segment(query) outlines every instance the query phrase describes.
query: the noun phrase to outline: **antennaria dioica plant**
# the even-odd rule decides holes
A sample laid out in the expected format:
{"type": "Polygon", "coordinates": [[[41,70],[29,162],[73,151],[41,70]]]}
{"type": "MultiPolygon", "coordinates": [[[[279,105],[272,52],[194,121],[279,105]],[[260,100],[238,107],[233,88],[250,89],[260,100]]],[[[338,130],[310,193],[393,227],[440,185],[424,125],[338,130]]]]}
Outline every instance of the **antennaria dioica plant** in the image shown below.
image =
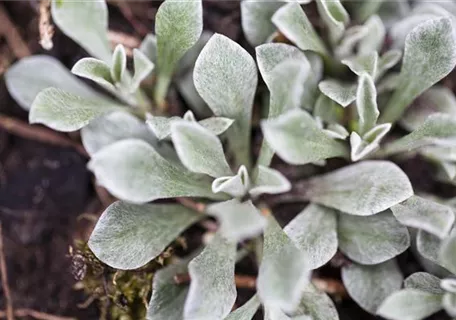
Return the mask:
{"type": "Polygon", "coordinates": [[[391,160],[417,154],[438,166],[435,179],[453,185],[456,174],[456,98],[451,90],[438,83],[456,66],[456,7],[453,2],[414,1],[412,5],[402,1],[342,2],[336,0],[278,1],[242,0],[241,19],[246,39],[255,49],[255,57],[225,35],[203,33],[202,1],[166,0],[156,15],[156,35],[148,34],[140,48],[133,51],[133,71],[128,70],[126,50],[119,44],[112,52],[107,36],[107,6],[103,1],[77,2],[62,0],[52,2],[52,13],[55,24],[94,57],[79,60],[70,73],[53,58],[38,55],[20,61],[5,74],[9,91],[22,107],[30,110],[30,123],[41,123],[60,131],[81,130],[82,141],[91,158],[88,166],[99,183],[120,200],[104,211],[89,240],[89,246],[99,260],[116,269],[137,269],[155,258],[184,231],[201,220],[216,218],[219,228],[204,247],[155,273],[147,319],[208,319],[251,320],[261,305],[265,319],[339,319],[332,299],[312,286],[311,273],[329,262],[340,251],[349,262],[340,271],[348,295],[365,311],[392,319],[421,319],[444,308],[450,316],[456,316],[456,253],[454,201],[425,194],[416,195],[407,175],[391,160]],[[232,311],[236,299],[235,264],[244,258],[246,250],[255,252],[258,266],[256,293],[247,303],[232,311]],[[307,205],[283,229],[267,206],[269,199],[263,194],[273,194],[277,203],[291,201],[307,205]],[[294,168],[305,165],[325,172],[291,182],[271,165],[274,154],[294,168]],[[429,273],[418,272],[405,279],[395,259],[412,245],[415,254],[429,273]],[[191,109],[181,117],[167,116],[167,93],[170,87],[177,88],[191,109]],[[260,123],[264,138],[258,155],[252,151],[253,103],[258,100],[264,116],[260,123]],[[348,165],[334,170],[324,170],[327,159],[340,158],[348,165]],[[91,80],[111,95],[93,90],[73,75],[91,80]],[[320,25],[318,30],[307,14],[312,5],[316,8],[320,25]],[[174,276],[189,273],[190,284],[176,284],[174,276]],[[193,198],[199,210],[186,204],[181,198],[193,198]]]}

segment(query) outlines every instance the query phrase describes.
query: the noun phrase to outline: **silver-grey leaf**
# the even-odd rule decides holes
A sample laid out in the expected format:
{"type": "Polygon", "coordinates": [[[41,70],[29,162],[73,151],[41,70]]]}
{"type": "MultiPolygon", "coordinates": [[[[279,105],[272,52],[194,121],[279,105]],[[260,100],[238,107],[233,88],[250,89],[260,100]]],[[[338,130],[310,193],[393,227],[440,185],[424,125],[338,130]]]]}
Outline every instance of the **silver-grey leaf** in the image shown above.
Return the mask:
{"type": "Polygon", "coordinates": [[[302,288],[309,280],[309,273],[307,263],[307,258],[295,245],[272,216],[268,216],[268,224],[265,230],[264,237],[263,257],[260,266],[257,281],[257,292],[264,305],[268,307],[279,308],[286,312],[292,312],[299,304],[302,293],[302,288]],[[287,261],[286,265],[282,261],[287,261]]]}
{"type": "Polygon", "coordinates": [[[253,205],[251,201],[240,202],[237,198],[223,202],[212,204],[207,207],[207,213],[217,218],[220,224],[220,228],[219,231],[221,235],[231,241],[236,242],[261,234],[267,223],[266,219],[261,214],[257,208],[253,205]]]}
{"type": "Polygon", "coordinates": [[[451,292],[446,292],[448,293],[445,293],[442,299],[442,305],[445,310],[449,316],[454,317],[456,316],[456,294],[451,292]]]}
{"type": "Polygon", "coordinates": [[[254,197],[258,196],[265,193],[268,194],[277,194],[287,192],[291,189],[291,184],[286,177],[282,175],[279,171],[260,165],[259,164],[256,178],[252,186],[249,191],[250,195],[254,197]]]}
{"type": "Polygon", "coordinates": [[[112,194],[120,199],[137,203],[149,202],[158,199],[163,199],[177,197],[205,197],[216,199],[221,197],[212,193],[210,186],[210,180],[205,176],[189,172],[182,167],[170,162],[159,155],[157,151],[145,141],[134,139],[127,139],[115,143],[103,149],[94,155],[88,165],[89,169],[94,173],[99,184],[108,189],[112,194]]]}
{"type": "Polygon", "coordinates": [[[350,22],[350,18],[348,13],[345,9],[342,4],[339,0],[316,0],[318,11],[321,18],[326,25],[329,31],[329,35],[332,43],[337,43],[342,36],[345,30],[345,26],[350,22]]]}
{"type": "Polygon", "coordinates": [[[133,49],[134,73],[133,77],[129,86],[129,91],[132,93],[136,91],[139,87],[142,81],[147,78],[154,68],[154,63],[141,51],[137,49],[133,49]]]}
{"type": "Polygon", "coordinates": [[[106,62],[93,58],[83,58],[76,63],[73,67],[71,71],[74,74],[83,78],[91,80],[98,84],[107,90],[116,93],[115,82],[112,78],[110,67],[106,62]]]}
{"type": "Polygon", "coordinates": [[[238,170],[237,174],[233,176],[220,177],[216,179],[212,182],[212,191],[214,194],[219,193],[225,193],[230,195],[234,197],[241,198],[246,194],[250,187],[250,179],[248,171],[245,166],[241,166],[238,170]]]}
{"type": "Polygon", "coordinates": [[[375,78],[377,74],[378,65],[379,59],[378,53],[375,51],[370,52],[370,53],[347,58],[341,61],[341,62],[349,67],[352,72],[359,76],[360,76],[364,73],[368,73],[371,77],[375,78]]]}
{"type": "Polygon", "coordinates": [[[400,289],[402,285],[403,277],[401,272],[395,260],[390,260],[380,264],[365,266],[354,263],[348,266],[342,267],[342,278],[344,285],[350,296],[358,305],[371,314],[376,314],[378,308],[385,299],[394,292],[400,289]]]}
{"type": "Polygon", "coordinates": [[[234,278],[234,270],[236,254],[236,243],[227,241],[219,235],[216,235],[200,254],[189,263],[189,274],[191,278],[190,286],[184,309],[184,320],[205,320],[224,319],[230,312],[236,299],[236,290],[234,278]]]}
{"type": "Polygon", "coordinates": [[[403,62],[401,73],[401,81],[394,94],[383,111],[380,122],[387,122],[392,123],[399,119],[405,110],[415,98],[444,77],[452,71],[456,64],[456,39],[452,25],[451,20],[447,18],[442,18],[424,22],[414,29],[407,37],[403,62]]]}
{"type": "Polygon", "coordinates": [[[223,320],[252,320],[253,317],[257,311],[261,304],[259,299],[257,295],[254,295],[252,298],[243,305],[232,312],[223,320]]]}
{"type": "Polygon", "coordinates": [[[89,240],[88,245],[99,260],[113,268],[125,270],[138,268],[146,264],[160,254],[179,234],[201,218],[198,213],[179,205],[155,205],[148,204],[136,205],[118,201],[107,208],[101,216],[94,229],[89,240]]]}
{"type": "Polygon", "coordinates": [[[126,68],[127,60],[125,48],[122,44],[118,44],[120,45],[117,45],[113,53],[110,71],[112,80],[116,83],[117,83],[121,84],[125,79],[126,74],[127,72],[126,68]]]}
{"type": "Polygon", "coordinates": [[[406,200],[413,195],[413,190],[408,178],[404,172],[394,163],[387,161],[364,161],[364,162],[351,165],[324,175],[313,178],[308,181],[308,186],[304,197],[313,202],[319,203],[326,206],[334,208],[349,214],[363,216],[372,215],[385,210],[396,204],[406,200]]]}
{"type": "Polygon", "coordinates": [[[304,288],[300,303],[295,311],[291,315],[290,319],[297,320],[303,320],[307,319],[318,320],[338,320],[339,318],[336,308],[332,300],[327,294],[323,292],[319,292],[312,284],[309,284],[304,288]]]}
{"type": "Polygon", "coordinates": [[[338,222],[338,231],[339,249],[351,259],[361,264],[370,265],[381,263],[391,259],[405,251],[410,245],[410,237],[406,227],[401,225],[395,218],[390,211],[386,211],[368,217],[364,217],[340,214],[338,222]]]}
{"type": "Polygon", "coordinates": [[[439,263],[438,260],[439,251],[441,246],[441,239],[438,237],[423,230],[418,230],[416,241],[417,249],[420,255],[427,259],[435,263],[439,263]]]}
{"type": "Polygon", "coordinates": [[[157,42],[156,37],[154,34],[150,33],[146,35],[146,36],[141,43],[139,49],[147,58],[155,64],[157,61],[157,42]]]}
{"type": "Polygon", "coordinates": [[[311,269],[317,269],[325,264],[336,254],[338,246],[337,227],[337,214],[335,210],[315,204],[310,204],[291,221],[284,229],[285,232],[305,256],[307,260],[308,267],[311,269]]]}
{"type": "MultiPolygon", "coordinates": [[[[368,33],[369,35],[360,40],[358,50],[358,54],[362,56],[370,53],[374,51],[375,52],[381,51],[382,47],[383,47],[386,34],[386,29],[382,21],[379,16],[375,15],[369,15],[369,19],[363,24],[368,28],[369,32],[368,33]]],[[[378,4],[382,1],[371,1],[368,3],[378,4]]],[[[357,3],[356,6],[363,6],[357,3]]]]}
{"type": "Polygon", "coordinates": [[[438,254],[438,258],[439,264],[450,271],[454,274],[456,274],[456,235],[453,235],[443,241],[441,246],[440,251],[438,254]]]}
{"type": "Polygon", "coordinates": [[[452,227],[455,220],[455,215],[450,207],[416,196],[412,196],[412,197],[403,202],[392,207],[391,209],[397,220],[407,226],[424,230],[440,238],[444,238],[448,234],[452,227]]]}
{"type": "Polygon", "coordinates": [[[124,106],[107,98],[84,98],[63,90],[54,88],[49,88],[40,92],[35,99],[32,105],[29,115],[29,120],[30,124],[37,123],[43,124],[55,130],[64,132],[75,131],[85,126],[95,119],[108,113],[124,109],[124,106]]]}
{"type": "Polygon", "coordinates": [[[9,67],[5,74],[5,81],[8,91],[18,104],[24,109],[28,111],[31,107],[34,100],[38,93],[47,88],[51,87],[58,88],[85,98],[99,98],[101,95],[72,75],[67,68],[61,64],[58,60],[50,56],[44,55],[35,55],[29,57],[23,58],[13,65],[9,67]],[[46,73],[41,71],[46,69],[46,73]]]}
{"type": "Polygon", "coordinates": [[[320,82],[318,88],[319,86],[320,91],[328,97],[335,101],[343,107],[346,107],[356,100],[357,92],[357,86],[349,83],[342,83],[336,80],[329,79],[331,80],[325,80],[320,82]]]}
{"type": "Polygon", "coordinates": [[[440,286],[441,280],[437,277],[431,274],[424,272],[416,272],[411,275],[405,279],[404,284],[405,288],[415,289],[435,294],[443,294],[444,290],[440,286]]]}
{"type": "Polygon", "coordinates": [[[375,84],[372,76],[365,73],[359,77],[359,82],[357,90],[356,98],[356,102],[359,119],[359,130],[360,134],[364,134],[370,130],[375,127],[378,117],[380,113],[378,109],[377,102],[377,94],[375,84]]]}

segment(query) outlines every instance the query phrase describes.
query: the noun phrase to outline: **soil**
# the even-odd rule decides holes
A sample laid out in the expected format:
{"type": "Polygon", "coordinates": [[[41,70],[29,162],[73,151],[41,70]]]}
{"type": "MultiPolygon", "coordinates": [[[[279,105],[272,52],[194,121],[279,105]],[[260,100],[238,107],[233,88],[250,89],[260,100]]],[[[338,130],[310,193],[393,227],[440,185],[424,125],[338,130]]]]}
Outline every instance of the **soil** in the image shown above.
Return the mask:
{"type": "MultiPolygon", "coordinates": [[[[68,253],[69,246],[74,244],[75,239],[87,238],[91,223],[80,219],[82,213],[99,214],[103,208],[104,198],[94,189],[93,178],[86,168],[87,158],[72,148],[60,147],[27,139],[11,134],[0,128],[0,219],[3,229],[3,238],[9,283],[15,308],[28,308],[51,314],[90,320],[99,319],[99,311],[94,303],[83,309],[77,306],[88,298],[73,288],[76,282],[70,271],[71,262],[68,253]]],[[[55,47],[47,53],[38,45],[38,1],[6,1],[1,3],[33,54],[48,54],[57,58],[69,68],[87,53],[57,30],[53,38],[55,47]]],[[[110,2],[110,29],[127,33],[141,38],[148,29],[153,32],[154,16],[161,1],[129,1],[120,7],[110,2]],[[130,9],[138,26],[132,26],[120,8],[130,9]]],[[[242,44],[250,51],[240,28],[239,2],[211,0],[204,3],[205,28],[224,34],[242,44]]],[[[400,164],[419,190],[454,196],[454,189],[444,185],[433,183],[429,173],[433,168],[418,158],[400,164]]],[[[0,113],[27,122],[27,115],[8,94],[2,76],[1,66],[13,63],[16,57],[8,44],[0,33],[0,113]]],[[[364,312],[349,299],[343,299],[337,306],[342,320],[361,319],[378,319],[364,312]]],[[[303,205],[286,205],[273,210],[283,225],[302,209],[303,205]]],[[[407,275],[419,269],[411,254],[407,253],[400,257],[400,265],[407,275]]],[[[255,266],[252,260],[246,259],[236,267],[241,274],[255,274],[255,266]]],[[[341,276],[337,268],[328,266],[319,271],[320,275],[337,279],[341,276]]],[[[190,244],[200,242],[201,229],[186,233],[190,244]]],[[[248,290],[240,290],[237,305],[241,305],[253,294],[248,290]]],[[[0,310],[6,310],[4,292],[0,293],[0,310]]],[[[182,113],[182,103],[177,95],[177,113],[182,113]]],[[[283,164],[277,161],[277,167],[284,168],[283,164]]],[[[439,314],[435,319],[446,319],[439,314]]],[[[71,139],[77,139],[76,135],[71,135],[71,139]]],[[[330,164],[337,167],[340,163],[330,164]]]]}

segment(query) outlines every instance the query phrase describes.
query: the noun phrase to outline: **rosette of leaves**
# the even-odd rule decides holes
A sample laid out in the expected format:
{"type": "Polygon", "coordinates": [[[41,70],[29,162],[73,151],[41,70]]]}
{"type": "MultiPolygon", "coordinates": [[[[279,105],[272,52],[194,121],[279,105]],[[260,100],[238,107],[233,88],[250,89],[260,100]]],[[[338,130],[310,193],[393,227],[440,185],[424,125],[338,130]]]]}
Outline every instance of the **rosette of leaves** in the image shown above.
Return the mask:
{"type": "MultiPolygon", "coordinates": [[[[155,258],[181,233],[202,219],[215,218],[219,225],[218,231],[202,250],[159,271],[154,277],[147,319],[251,319],[262,304],[265,319],[339,319],[334,305],[325,294],[317,291],[310,283],[311,271],[329,262],[339,249],[351,263],[342,268],[342,279],[350,296],[367,312],[385,315],[394,308],[384,307],[400,290],[403,278],[394,258],[410,247],[410,231],[416,232],[417,251],[419,255],[450,270],[451,232],[454,221],[453,208],[416,195],[406,174],[390,160],[368,160],[414,151],[440,163],[451,177],[453,161],[450,153],[456,142],[453,96],[442,97],[433,86],[451,72],[456,64],[455,32],[451,15],[449,9],[438,5],[424,7],[439,14],[427,15],[415,25],[398,27],[397,17],[388,18],[388,29],[384,25],[386,3],[369,2],[346,10],[340,1],[316,0],[317,11],[324,28],[318,33],[301,5],[312,1],[282,1],[258,2],[245,0],[241,3],[242,23],[247,40],[255,46],[255,59],[237,43],[220,34],[202,36],[202,1],[165,1],[158,11],[156,19],[156,37],[150,34],[133,54],[134,73],[127,71],[125,50],[119,45],[112,53],[107,43],[107,12],[105,2],[73,2],[53,1],[53,19],[62,30],[95,57],[80,60],[73,68],[73,73],[92,80],[111,93],[114,98],[109,98],[85,86],[52,59],[36,57],[21,61],[7,72],[7,84],[13,96],[25,107],[31,105],[30,120],[64,132],[81,129],[82,140],[91,157],[89,164],[98,181],[120,200],[105,210],[93,232],[88,244],[98,259],[112,267],[124,270],[140,268],[155,258]],[[256,247],[258,269],[257,292],[246,304],[231,312],[236,299],[235,264],[242,256],[241,246],[256,247]],[[323,165],[328,158],[341,158],[356,163],[291,184],[280,172],[270,167],[274,154],[291,165],[323,165]],[[262,210],[261,195],[286,193],[285,199],[309,204],[283,229],[268,210],[262,210]],[[258,157],[254,159],[251,144],[253,103],[257,94],[258,68],[267,90],[261,127],[264,138],[258,157]],[[195,113],[188,112],[182,117],[166,117],[166,94],[174,76],[175,84],[195,113]],[[385,50],[385,39],[395,26],[407,35],[390,50],[385,50]],[[412,101],[427,96],[435,97],[437,107],[413,112],[412,101]],[[382,142],[395,125],[403,126],[410,134],[382,142]],[[39,63],[46,63],[55,75],[30,72],[39,63]],[[146,82],[154,71],[153,103],[148,100],[146,82]],[[176,284],[175,275],[189,274],[190,284],[176,284]],[[198,200],[198,208],[186,206],[183,197],[198,200]],[[400,72],[393,70],[401,60],[400,72]],[[440,249],[442,257],[433,257],[440,249]]],[[[454,299],[451,282],[446,281],[438,300],[447,310],[454,299]]]]}

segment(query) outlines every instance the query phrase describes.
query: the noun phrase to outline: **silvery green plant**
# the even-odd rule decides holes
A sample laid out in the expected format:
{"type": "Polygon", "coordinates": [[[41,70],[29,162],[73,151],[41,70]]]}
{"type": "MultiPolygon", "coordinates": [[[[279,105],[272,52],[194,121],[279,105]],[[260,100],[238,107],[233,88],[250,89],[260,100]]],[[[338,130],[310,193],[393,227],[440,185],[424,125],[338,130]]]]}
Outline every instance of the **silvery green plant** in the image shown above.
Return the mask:
{"type": "Polygon", "coordinates": [[[399,1],[351,3],[334,0],[315,0],[324,29],[319,35],[301,5],[310,1],[241,1],[241,19],[245,36],[255,49],[255,59],[235,41],[222,35],[203,33],[201,0],[166,0],[156,15],[156,35],[148,35],[139,49],[133,51],[133,71],[128,71],[126,51],[121,45],[111,50],[107,35],[107,6],[103,1],[79,2],[52,1],[52,17],[59,28],[94,57],[78,60],[70,73],[54,59],[41,55],[21,60],[6,73],[7,88],[22,107],[30,110],[30,123],[41,123],[60,131],[81,130],[82,141],[91,158],[88,166],[99,183],[119,199],[102,213],[88,244],[98,259],[112,267],[125,270],[139,268],[156,257],[187,228],[204,219],[215,218],[220,226],[206,246],[156,273],[147,319],[207,319],[250,320],[262,305],[265,319],[339,319],[332,299],[312,286],[311,273],[330,261],[339,250],[350,261],[341,268],[342,280],[351,298],[365,311],[392,319],[420,319],[443,308],[454,316],[455,286],[451,275],[455,273],[454,204],[428,195],[416,195],[407,176],[395,163],[381,158],[419,154],[437,164],[441,170],[435,178],[452,183],[456,175],[456,99],[451,91],[437,83],[453,70],[456,64],[455,10],[451,3],[416,3],[411,7],[399,1]],[[244,305],[231,312],[236,298],[235,263],[243,258],[245,249],[255,251],[259,267],[255,295],[244,305]],[[274,154],[290,165],[324,166],[327,159],[340,157],[353,164],[292,183],[270,165],[274,154]],[[306,207],[282,228],[264,204],[264,194],[276,194],[277,200],[307,203],[306,207]],[[434,273],[443,272],[443,280],[424,272],[407,278],[402,290],[403,277],[395,258],[411,246],[427,271],[434,273]],[[260,122],[264,138],[258,158],[254,160],[251,143],[253,104],[257,96],[266,117],[260,122]],[[181,117],[166,117],[166,96],[169,88],[177,88],[191,109],[181,117]],[[90,79],[111,96],[90,88],[73,75],[90,79]],[[199,210],[182,204],[182,198],[192,198],[201,205],[199,210]],[[189,285],[176,283],[175,276],[188,273],[191,280],[189,285]],[[388,133],[397,125],[411,133],[399,137],[388,133]],[[268,90],[258,90],[258,69],[268,90]],[[390,50],[383,50],[387,34],[394,40],[390,50]],[[430,102],[423,105],[413,103],[416,98],[430,102]],[[276,42],[284,37],[292,44],[276,42]],[[175,199],[179,201],[154,202],[161,199],[175,199]]]}

